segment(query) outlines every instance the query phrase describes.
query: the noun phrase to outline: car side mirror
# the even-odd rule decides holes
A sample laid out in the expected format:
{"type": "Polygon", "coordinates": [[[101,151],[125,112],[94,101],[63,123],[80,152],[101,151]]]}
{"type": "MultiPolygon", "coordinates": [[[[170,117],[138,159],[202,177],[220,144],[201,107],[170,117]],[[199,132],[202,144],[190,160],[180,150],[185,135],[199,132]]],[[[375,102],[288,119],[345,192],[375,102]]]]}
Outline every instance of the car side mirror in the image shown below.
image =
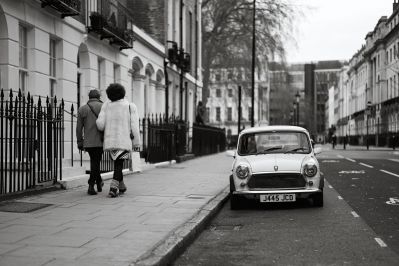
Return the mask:
{"type": "Polygon", "coordinates": [[[322,152],[322,148],[321,147],[317,147],[315,148],[314,149],[314,154],[320,154],[322,152]]]}
{"type": "Polygon", "coordinates": [[[236,150],[227,150],[226,152],[226,156],[235,158],[236,150]]]}

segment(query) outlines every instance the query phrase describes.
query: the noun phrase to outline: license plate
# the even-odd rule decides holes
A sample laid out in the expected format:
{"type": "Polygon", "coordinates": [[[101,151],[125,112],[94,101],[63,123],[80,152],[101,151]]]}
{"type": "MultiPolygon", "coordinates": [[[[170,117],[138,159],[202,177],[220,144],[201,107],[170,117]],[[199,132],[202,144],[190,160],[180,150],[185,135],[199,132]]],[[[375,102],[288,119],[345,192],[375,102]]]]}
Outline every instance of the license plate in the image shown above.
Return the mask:
{"type": "Polygon", "coordinates": [[[296,195],[294,194],[268,194],[266,195],[260,195],[260,202],[292,202],[296,201],[296,195]]]}

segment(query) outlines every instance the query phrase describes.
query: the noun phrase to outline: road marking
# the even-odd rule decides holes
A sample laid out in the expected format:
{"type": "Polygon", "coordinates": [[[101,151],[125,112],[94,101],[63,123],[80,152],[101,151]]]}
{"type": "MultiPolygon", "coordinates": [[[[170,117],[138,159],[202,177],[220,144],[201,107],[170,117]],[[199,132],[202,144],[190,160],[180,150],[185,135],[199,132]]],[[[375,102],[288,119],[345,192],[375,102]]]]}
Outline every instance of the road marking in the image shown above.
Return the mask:
{"type": "Polygon", "coordinates": [[[351,212],[352,214],[355,218],[359,218],[359,215],[354,211],[351,212]]]}
{"type": "Polygon", "coordinates": [[[337,155],[338,158],[343,158],[345,157],[341,155],[337,155]]]}
{"type": "Polygon", "coordinates": [[[340,196],[338,196],[338,199],[342,200],[344,199],[340,196]]]}
{"type": "Polygon", "coordinates": [[[393,205],[399,205],[399,198],[393,197],[392,197],[388,200],[390,201],[386,201],[386,204],[393,205]]]}
{"type": "Polygon", "coordinates": [[[375,168],[373,166],[363,163],[358,163],[361,165],[365,166],[369,168],[375,168]]]}
{"type": "Polygon", "coordinates": [[[352,170],[348,171],[344,170],[337,173],[342,174],[365,174],[365,171],[363,170],[352,170]]]}
{"type": "Polygon", "coordinates": [[[332,189],[334,188],[330,185],[327,186],[331,189],[332,189]]]}
{"type": "Polygon", "coordinates": [[[388,160],[396,162],[399,162],[399,159],[388,159],[388,160]]]}
{"type": "Polygon", "coordinates": [[[353,162],[357,162],[353,159],[349,158],[344,158],[347,160],[353,162]]]}
{"type": "Polygon", "coordinates": [[[397,177],[399,177],[399,175],[396,174],[382,169],[380,171],[394,176],[397,177]]]}
{"type": "Polygon", "coordinates": [[[387,247],[387,246],[383,240],[379,238],[375,238],[375,241],[382,247],[387,247]]]}
{"type": "Polygon", "coordinates": [[[339,163],[339,160],[322,160],[324,161],[320,161],[323,163],[339,163]]]}

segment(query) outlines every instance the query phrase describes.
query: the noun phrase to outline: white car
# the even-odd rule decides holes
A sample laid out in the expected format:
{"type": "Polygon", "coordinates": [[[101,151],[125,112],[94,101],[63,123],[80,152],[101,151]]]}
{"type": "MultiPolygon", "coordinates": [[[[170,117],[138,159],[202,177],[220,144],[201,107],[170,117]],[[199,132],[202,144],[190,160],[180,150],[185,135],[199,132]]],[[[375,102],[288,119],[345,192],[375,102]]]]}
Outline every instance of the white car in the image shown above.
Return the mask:
{"type": "Polygon", "coordinates": [[[271,202],[294,202],[301,198],[312,198],[314,206],[323,207],[323,196],[324,178],[321,174],[318,161],[314,155],[321,152],[321,148],[314,148],[307,130],[301,127],[291,126],[264,126],[245,129],[240,133],[237,145],[237,150],[233,153],[234,159],[230,181],[231,209],[240,209],[244,200],[251,199],[266,203],[271,202]]]}

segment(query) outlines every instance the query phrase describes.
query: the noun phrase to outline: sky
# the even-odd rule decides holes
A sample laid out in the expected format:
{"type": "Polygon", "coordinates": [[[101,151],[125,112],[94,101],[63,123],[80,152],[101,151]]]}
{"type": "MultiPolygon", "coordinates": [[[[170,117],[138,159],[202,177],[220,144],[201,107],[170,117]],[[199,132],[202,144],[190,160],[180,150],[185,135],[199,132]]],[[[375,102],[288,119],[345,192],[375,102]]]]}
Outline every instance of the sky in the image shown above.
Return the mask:
{"type": "Polygon", "coordinates": [[[295,37],[296,41],[296,47],[292,44],[288,45],[287,61],[292,63],[295,62],[305,62],[325,60],[349,60],[361,47],[365,42],[365,37],[367,33],[373,30],[378,21],[381,16],[390,16],[392,13],[392,5],[395,0],[290,0],[294,5],[298,5],[304,11],[304,17],[297,21],[295,21],[296,29],[295,37]]]}

